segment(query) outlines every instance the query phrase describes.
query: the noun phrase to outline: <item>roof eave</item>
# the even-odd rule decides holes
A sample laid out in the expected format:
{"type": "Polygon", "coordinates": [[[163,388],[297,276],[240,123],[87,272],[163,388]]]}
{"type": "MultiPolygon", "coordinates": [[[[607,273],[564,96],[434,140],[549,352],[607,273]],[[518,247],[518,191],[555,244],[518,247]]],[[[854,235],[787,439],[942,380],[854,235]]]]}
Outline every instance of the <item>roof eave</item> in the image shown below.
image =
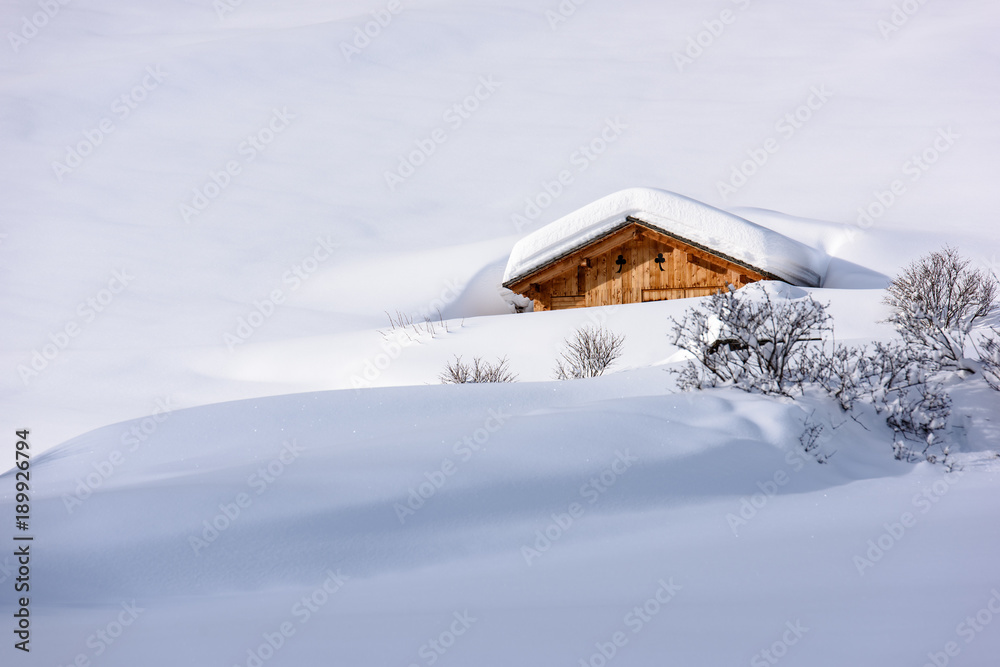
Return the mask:
{"type": "Polygon", "coordinates": [[[573,247],[563,253],[526,273],[503,282],[502,286],[509,289],[515,284],[521,282],[559,262],[566,257],[619,231],[629,225],[636,224],[657,233],[666,236],[759,274],[770,280],[775,280],[792,284],[792,281],[738,259],[666,230],[654,224],[631,215],[627,215],[622,221],[599,235],[589,239],[584,243],[573,247]]]}

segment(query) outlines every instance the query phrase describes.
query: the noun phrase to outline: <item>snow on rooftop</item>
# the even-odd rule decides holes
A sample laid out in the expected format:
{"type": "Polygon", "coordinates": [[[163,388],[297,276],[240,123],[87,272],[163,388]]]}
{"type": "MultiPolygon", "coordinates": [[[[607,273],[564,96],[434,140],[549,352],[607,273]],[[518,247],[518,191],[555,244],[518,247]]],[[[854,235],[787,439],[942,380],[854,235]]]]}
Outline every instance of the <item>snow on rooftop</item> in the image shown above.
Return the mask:
{"type": "Polygon", "coordinates": [[[503,279],[504,284],[523,277],[607,233],[623,223],[630,216],[640,219],[654,228],[733,259],[797,285],[820,286],[829,258],[825,253],[740,217],[687,197],[663,190],[648,188],[629,188],[604,197],[531,233],[516,243],[512,250],[503,279]]]}

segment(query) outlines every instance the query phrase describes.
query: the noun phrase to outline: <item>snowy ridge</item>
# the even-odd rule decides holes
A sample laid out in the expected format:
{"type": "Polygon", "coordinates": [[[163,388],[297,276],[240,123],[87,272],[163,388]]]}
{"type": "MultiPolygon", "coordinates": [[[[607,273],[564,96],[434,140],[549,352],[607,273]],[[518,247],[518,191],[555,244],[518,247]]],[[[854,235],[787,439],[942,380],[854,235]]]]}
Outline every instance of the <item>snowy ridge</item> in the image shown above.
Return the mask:
{"type": "Polygon", "coordinates": [[[663,232],[706,247],[794,284],[816,287],[821,285],[829,258],[822,252],[740,217],[687,197],[664,190],[648,188],[629,188],[604,197],[524,237],[512,249],[504,277],[504,284],[530,273],[583,245],[609,232],[632,216],[640,219],[663,232]]]}

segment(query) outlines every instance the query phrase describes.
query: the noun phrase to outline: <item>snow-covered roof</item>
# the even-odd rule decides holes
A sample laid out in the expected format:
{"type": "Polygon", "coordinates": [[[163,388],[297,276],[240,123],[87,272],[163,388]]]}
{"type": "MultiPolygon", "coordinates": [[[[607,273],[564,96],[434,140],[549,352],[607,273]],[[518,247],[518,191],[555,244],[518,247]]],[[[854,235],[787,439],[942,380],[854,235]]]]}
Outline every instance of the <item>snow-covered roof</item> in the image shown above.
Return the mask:
{"type": "Polygon", "coordinates": [[[522,278],[626,224],[629,217],[637,218],[656,230],[794,284],[808,286],[819,286],[829,259],[824,253],[743,218],[681,195],[663,190],[647,188],[631,188],[611,194],[533,232],[516,243],[509,258],[503,280],[507,284],[522,278]]]}

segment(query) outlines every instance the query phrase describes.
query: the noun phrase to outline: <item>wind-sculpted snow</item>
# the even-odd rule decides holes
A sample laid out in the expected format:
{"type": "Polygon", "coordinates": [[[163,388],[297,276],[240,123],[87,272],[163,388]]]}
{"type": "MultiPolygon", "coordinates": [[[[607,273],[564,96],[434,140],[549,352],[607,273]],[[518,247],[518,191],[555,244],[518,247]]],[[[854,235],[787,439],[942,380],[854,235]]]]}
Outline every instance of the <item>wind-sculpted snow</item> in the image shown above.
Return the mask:
{"type": "Polygon", "coordinates": [[[940,468],[892,462],[886,432],[841,417],[832,404],[770,400],[727,390],[665,396],[655,375],[626,373],[594,380],[489,386],[441,386],[300,394],[175,411],[133,451],[126,443],[141,419],[90,432],[39,457],[35,470],[46,491],[34,504],[46,541],[38,544],[34,599],[40,613],[38,654],[54,664],[96,651],[86,638],[115,619],[122,602],[143,610],[103,664],[169,665],[201,655],[240,665],[287,620],[292,631],[269,665],[314,664],[332,651],[363,664],[407,663],[425,642],[446,630],[454,613],[468,613],[469,635],[455,645],[469,664],[509,665],[511,636],[523,646],[519,665],[546,665],[554,656],[587,655],[619,625],[629,641],[621,647],[620,665],[644,665],[664,657],[720,662],[770,646],[788,621],[809,628],[796,651],[810,665],[837,665],[836,646],[860,641],[872,655],[901,655],[915,627],[929,631],[960,613],[962,600],[986,596],[995,568],[996,533],[965,530],[997,510],[997,500],[983,472],[944,477],[940,468]],[[955,565],[937,576],[935,609],[912,604],[910,590],[929,561],[955,565]],[[807,418],[826,425],[822,446],[833,457],[823,466],[803,450],[798,437],[807,418]],[[869,548],[908,511],[918,518],[879,556],[869,548]],[[627,614],[650,598],[649,611],[627,614]],[[721,625],[727,641],[712,641],[721,625]],[[885,511],[869,512],[876,497],[885,511]]]}

